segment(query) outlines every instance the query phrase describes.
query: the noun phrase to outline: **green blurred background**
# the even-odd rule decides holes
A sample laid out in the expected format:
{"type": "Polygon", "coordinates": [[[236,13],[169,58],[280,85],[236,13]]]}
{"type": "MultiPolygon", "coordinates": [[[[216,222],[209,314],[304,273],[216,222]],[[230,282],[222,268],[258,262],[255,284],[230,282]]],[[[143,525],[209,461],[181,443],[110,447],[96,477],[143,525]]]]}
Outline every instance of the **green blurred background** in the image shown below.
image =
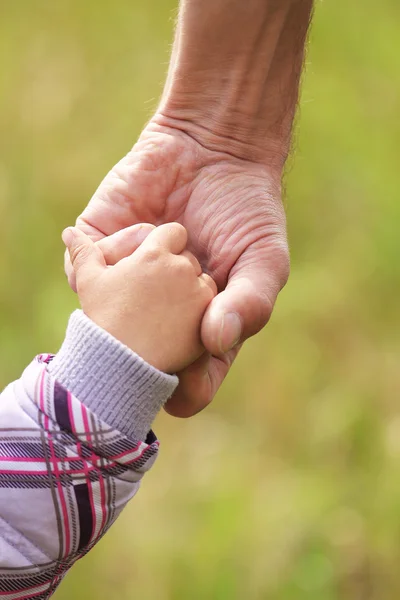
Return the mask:
{"type": "MultiPolygon", "coordinates": [[[[55,599],[232,600],[397,600],[400,596],[400,379],[399,375],[400,221],[400,5],[398,0],[327,0],[317,3],[295,139],[295,157],[291,159],[286,179],[286,199],[292,256],[292,276],[279,301],[271,324],[246,346],[213,406],[190,421],[179,421],[161,414],[155,428],[162,442],[162,453],[138,496],[98,547],[75,567],[55,595],[55,599]]],[[[75,219],[108,169],[130,148],[157,103],[166,71],[176,9],[175,0],[95,0],[0,0],[0,387],[16,376],[38,351],[57,351],[70,313],[77,303],[63,276],[61,230],[75,219]]]]}

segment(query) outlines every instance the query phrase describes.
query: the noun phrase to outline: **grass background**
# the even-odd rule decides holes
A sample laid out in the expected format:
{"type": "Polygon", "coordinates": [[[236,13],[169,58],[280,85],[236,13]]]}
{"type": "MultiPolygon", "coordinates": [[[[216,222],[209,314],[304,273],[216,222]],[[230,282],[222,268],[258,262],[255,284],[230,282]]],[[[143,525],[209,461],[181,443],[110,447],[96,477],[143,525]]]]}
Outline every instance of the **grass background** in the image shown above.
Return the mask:
{"type": "MultiPolygon", "coordinates": [[[[397,600],[400,596],[400,449],[399,304],[400,12],[399,0],[328,0],[317,2],[295,142],[296,152],[286,176],[286,199],[292,255],[292,277],[280,298],[271,324],[246,346],[214,404],[197,418],[182,422],[161,414],[155,428],[162,442],[162,453],[138,496],[99,546],[69,574],[54,598],[193,600],[397,600]]],[[[63,277],[61,229],[73,222],[108,169],[130,148],[156,103],[166,73],[176,1],[36,0],[2,0],[0,6],[0,387],[16,377],[37,352],[58,350],[69,313],[77,304],[63,277]]]]}

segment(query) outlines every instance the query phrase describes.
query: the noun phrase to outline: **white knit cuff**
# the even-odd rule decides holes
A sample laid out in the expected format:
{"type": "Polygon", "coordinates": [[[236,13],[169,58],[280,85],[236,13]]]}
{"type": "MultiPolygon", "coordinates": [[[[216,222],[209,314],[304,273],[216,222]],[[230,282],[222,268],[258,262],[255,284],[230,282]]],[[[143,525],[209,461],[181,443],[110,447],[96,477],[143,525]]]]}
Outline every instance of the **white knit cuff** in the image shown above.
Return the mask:
{"type": "Polygon", "coordinates": [[[47,367],[51,375],[55,378],[98,417],[110,426],[117,429],[131,439],[139,441],[145,439],[155,417],[165,402],[173,393],[178,384],[178,377],[164,373],[153,367],[106,331],[97,325],[80,310],[72,312],[69,322],[65,339],[59,351],[47,367]]]}

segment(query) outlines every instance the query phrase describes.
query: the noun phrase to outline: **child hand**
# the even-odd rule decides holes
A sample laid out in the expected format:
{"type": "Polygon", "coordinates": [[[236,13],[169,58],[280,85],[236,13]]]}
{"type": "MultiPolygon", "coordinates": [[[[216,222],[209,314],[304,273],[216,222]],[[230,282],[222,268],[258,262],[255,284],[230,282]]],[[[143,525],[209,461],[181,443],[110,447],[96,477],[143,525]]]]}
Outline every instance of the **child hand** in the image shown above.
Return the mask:
{"type": "Polygon", "coordinates": [[[155,228],[134,253],[112,266],[107,266],[101,249],[93,243],[89,237],[76,228],[68,228],[63,233],[63,241],[67,247],[75,274],[77,291],[83,311],[97,324],[134,351],[150,364],[162,371],[169,373],[180,371],[199,357],[204,350],[200,338],[200,326],[203,315],[208,305],[217,292],[216,285],[210,276],[203,273],[197,259],[186,249],[187,233],[184,227],[177,223],[168,223],[155,228]]]}

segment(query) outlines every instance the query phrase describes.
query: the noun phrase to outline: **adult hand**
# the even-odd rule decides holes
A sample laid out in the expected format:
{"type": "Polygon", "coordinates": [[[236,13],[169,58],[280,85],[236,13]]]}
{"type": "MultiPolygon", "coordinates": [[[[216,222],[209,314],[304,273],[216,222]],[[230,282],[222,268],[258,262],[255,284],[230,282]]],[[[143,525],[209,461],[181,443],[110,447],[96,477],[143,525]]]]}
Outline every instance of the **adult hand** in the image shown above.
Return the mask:
{"type": "MultiPolygon", "coordinates": [[[[281,170],[273,166],[241,159],[219,150],[211,150],[184,132],[163,123],[161,117],[157,116],[148,123],[135,147],[108,174],[75,225],[100,244],[110,265],[129,253],[130,242],[123,239],[126,234],[121,231],[120,255],[107,256],[107,236],[136,223],[160,224],[173,221],[182,222],[189,234],[189,248],[218,285],[219,293],[210,305],[203,319],[201,334],[207,353],[180,374],[180,386],[165,408],[169,413],[181,417],[191,416],[206,406],[212,399],[228,371],[243,341],[258,332],[269,320],[277,295],[288,278],[289,264],[284,212],[280,195],[281,170]]],[[[72,270],[68,264],[66,268],[70,283],[74,287],[72,270]]],[[[133,229],[144,237],[152,228],[133,229]]]]}
{"type": "Polygon", "coordinates": [[[278,293],[286,281],[289,269],[284,213],[281,202],[280,183],[286,157],[290,147],[292,125],[296,107],[307,33],[314,0],[218,0],[180,0],[177,26],[168,74],[157,113],[146,127],[134,148],[108,175],[77,222],[78,226],[96,240],[135,223],[146,222],[157,225],[171,221],[180,221],[189,232],[189,248],[217,283],[220,292],[211,303],[203,318],[201,334],[207,353],[180,374],[180,386],[166,408],[170,413],[179,416],[190,416],[208,404],[222,382],[243,341],[261,329],[269,319],[278,293]]]}

